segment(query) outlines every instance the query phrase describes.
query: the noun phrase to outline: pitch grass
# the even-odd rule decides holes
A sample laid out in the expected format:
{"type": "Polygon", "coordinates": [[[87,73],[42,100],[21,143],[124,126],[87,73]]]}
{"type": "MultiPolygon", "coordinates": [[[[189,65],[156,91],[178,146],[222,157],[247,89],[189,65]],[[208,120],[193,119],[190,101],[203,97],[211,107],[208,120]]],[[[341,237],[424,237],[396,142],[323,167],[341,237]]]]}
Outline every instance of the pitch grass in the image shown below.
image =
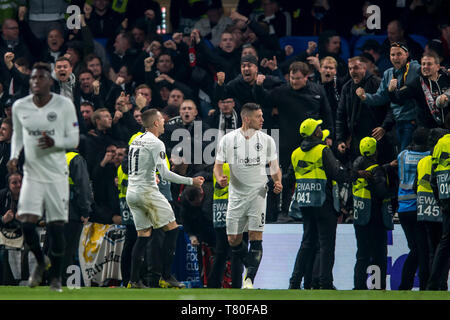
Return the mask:
{"type": "Polygon", "coordinates": [[[73,289],[63,288],[63,293],[51,292],[48,287],[43,286],[35,288],[6,286],[0,286],[0,300],[450,300],[450,292],[434,291],[421,292],[417,291],[349,291],[341,290],[337,291],[327,290],[263,290],[259,289],[253,290],[227,289],[138,289],[112,288],[89,288],[73,289]]]}

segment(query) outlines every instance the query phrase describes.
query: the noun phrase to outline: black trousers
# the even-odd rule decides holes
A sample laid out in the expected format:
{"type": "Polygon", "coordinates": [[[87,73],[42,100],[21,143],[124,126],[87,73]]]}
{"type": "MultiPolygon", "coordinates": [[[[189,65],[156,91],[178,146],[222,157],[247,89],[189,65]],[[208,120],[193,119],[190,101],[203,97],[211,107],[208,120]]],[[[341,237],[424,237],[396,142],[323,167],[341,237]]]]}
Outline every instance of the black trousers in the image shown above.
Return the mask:
{"type": "Polygon", "coordinates": [[[69,220],[64,226],[65,248],[63,262],[62,282],[65,286],[68,275],[67,272],[67,268],[71,265],[76,264],[76,258],[78,253],[79,245],[80,238],[83,227],[83,223],[77,221],[69,220]]]}
{"type": "Polygon", "coordinates": [[[398,212],[400,222],[405,234],[410,251],[403,266],[401,281],[399,288],[399,290],[412,290],[414,283],[414,278],[418,267],[419,269],[419,282],[420,290],[425,290],[429,275],[430,270],[429,265],[429,256],[425,223],[421,221],[417,222],[417,214],[415,210],[414,212],[398,212]]]}
{"type": "Polygon", "coordinates": [[[215,254],[212,268],[208,278],[208,282],[207,284],[208,288],[221,288],[225,270],[227,258],[231,256],[231,250],[227,238],[226,227],[221,228],[215,228],[216,241],[215,250],[215,254]]]}
{"type": "Polygon", "coordinates": [[[447,280],[448,276],[449,268],[448,262],[450,255],[450,211],[442,210],[443,212],[442,234],[437,248],[435,254],[433,261],[430,276],[427,285],[427,290],[439,290],[443,288],[441,286],[444,280],[447,280]]]}
{"type": "Polygon", "coordinates": [[[124,246],[122,250],[121,264],[121,268],[122,278],[124,286],[126,286],[130,280],[131,266],[131,260],[132,250],[137,238],[137,233],[134,224],[126,225],[125,239],[124,246]]]}
{"type": "Polygon", "coordinates": [[[366,226],[354,225],[357,244],[356,261],[354,269],[354,290],[368,290],[367,283],[367,268],[371,265],[377,265],[380,269],[381,274],[380,285],[380,289],[386,289],[387,259],[387,231],[381,223],[375,219],[371,219],[366,226]]]}
{"type": "Polygon", "coordinates": [[[312,267],[314,263],[317,248],[319,247],[319,284],[321,288],[330,289],[333,287],[333,281],[332,270],[334,265],[336,232],[337,222],[337,217],[334,213],[330,201],[326,201],[321,208],[314,207],[308,208],[302,208],[304,232],[301,245],[297,255],[290,282],[300,281],[308,273],[312,272],[312,267]]]}

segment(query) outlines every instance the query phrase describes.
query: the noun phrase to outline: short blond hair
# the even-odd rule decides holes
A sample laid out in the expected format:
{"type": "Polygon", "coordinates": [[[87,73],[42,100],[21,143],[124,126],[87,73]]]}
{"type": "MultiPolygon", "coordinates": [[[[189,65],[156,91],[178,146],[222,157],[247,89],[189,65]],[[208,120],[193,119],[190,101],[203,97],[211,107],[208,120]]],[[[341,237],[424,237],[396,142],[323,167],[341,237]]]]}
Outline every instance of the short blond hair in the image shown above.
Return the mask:
{"type": "Polygon", "coordinates": [[[322,67],[325,62],[329,62],[333,64],[334,64],[335,68],[337,68],[338,64],[336,59],[330,56],[327,56],[323,58],[320,61],[320,67],[322,67]]]}

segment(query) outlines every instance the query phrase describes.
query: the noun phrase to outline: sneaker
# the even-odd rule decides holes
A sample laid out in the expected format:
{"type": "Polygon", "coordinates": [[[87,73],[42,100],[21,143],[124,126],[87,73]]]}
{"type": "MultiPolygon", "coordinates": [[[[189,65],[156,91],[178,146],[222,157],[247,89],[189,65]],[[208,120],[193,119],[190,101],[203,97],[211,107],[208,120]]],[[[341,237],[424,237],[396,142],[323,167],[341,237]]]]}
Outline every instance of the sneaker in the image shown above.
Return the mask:
{"type": "Polygon", "coordinates": [[[59,278],[53,278],[50,283],[50,287],[49,287],[51,291],[59,292],[63,292],[62,288],[61,279],[59,278]]]}
{"type": "Polygon", "coordinates": [[[137,282],[129,281],[128,286],[127,284],[127,289],[144,289],[149,288],[143,284],[141,280],[140,280],[137,282]]]}
{"type": "Polygon", "coordinates": [[[44,256],[44,263],[42,264],[38,264],[35,268],[32,274],[30,275],[28,285],[29,287],[33,288],[40,285],[42,281],[44,272],[50,268],[51,267],[51,263],[49,258],[45,255],[44,256]]]}
{"type": "Polygon", "coordinates": [[[242,289],[253,289],[253,284],[251,279],[250,278],[246,278],[243,283],[242,289]]]}
{"type": "Polygon", "coordinates": [[[186,287],[184,283],[180,282],[172,275],[167,279],[163,279],[162,276],[159,281],[159,286],[162,288],[177,288],[179,289],[184,288],[186,287]]]}

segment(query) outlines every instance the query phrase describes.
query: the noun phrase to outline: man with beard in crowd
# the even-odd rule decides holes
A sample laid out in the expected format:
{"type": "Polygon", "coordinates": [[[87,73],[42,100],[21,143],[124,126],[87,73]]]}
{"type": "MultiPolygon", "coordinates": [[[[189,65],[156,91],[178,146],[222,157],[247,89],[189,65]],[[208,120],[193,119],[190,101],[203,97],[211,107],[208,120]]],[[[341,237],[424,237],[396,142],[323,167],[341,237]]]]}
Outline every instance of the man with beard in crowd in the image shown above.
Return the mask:
{"type": "Polygon", "coordinates": [[[385,137],[385,133],[391,130],[394,124],[393,120],[392,111],[387,105],[381,106],[369,106],[357,96],[357,89],[362,88],[366,92],[376,92],[380,84],[380,80],[366,70],[366,65],[362,62],[359,56],[348,59],[348,66],[351,78],[343,87],[337,112],[336,127],[336,140],[339,152],[346,155],[352,161],[360,155],[359,150],[359,144],[361,139],[367,136],[371,136],[376,138],[380,157],[379,162],[383,164],[394,160],[394,152],[393,147],[390,143],[390,138],[385,137]]]}

